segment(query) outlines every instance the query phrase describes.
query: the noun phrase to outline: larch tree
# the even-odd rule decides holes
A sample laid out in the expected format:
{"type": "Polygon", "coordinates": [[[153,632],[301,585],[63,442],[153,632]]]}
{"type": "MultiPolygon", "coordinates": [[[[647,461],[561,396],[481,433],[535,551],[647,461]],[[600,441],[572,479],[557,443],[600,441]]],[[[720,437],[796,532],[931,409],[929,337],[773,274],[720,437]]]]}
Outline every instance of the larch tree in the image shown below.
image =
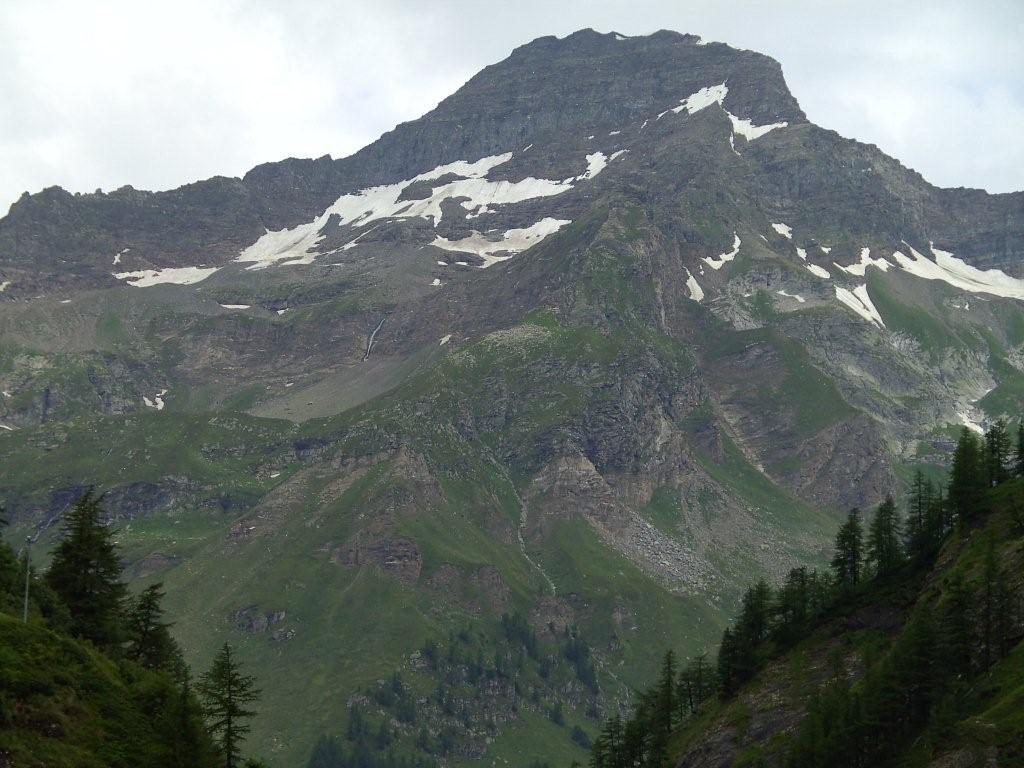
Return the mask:
{"type": "Polygon", "coordinates": [[[241,763],[240,744],[251,730],[247,722],[256,714],[250,707],[259,698],[260,692],[256,687],[254,677],[244,674],[234,656],[230,645],[225,643],[217,654],[210,669],[200,677],[197,689],[203,704],[209,730],[220,746],[225,768],[237,768],[241,763]]]}
{"type": "Polygon", "coordinates": [[[842,591],[855,587],[861,581],[863,562],[863,527],[860,517],[860,510],[854,507],[837,533],[835,543],[835,550],[831,563],[832,569],[837,587],[842,591]]]}
{"type": "Polygon", "coordinates": [[[64,518],[63,538],[56,548],[45,581],[66,607],[69,613],[71,634],[91,641],[98,646],[112,648],[118,645],[122,638],[122,609],[127,590],[120,580],[121,568],[111,530],[101,522],[103,512],[101,504],[102,498],[89,489],[78,500],[64,518]]]}

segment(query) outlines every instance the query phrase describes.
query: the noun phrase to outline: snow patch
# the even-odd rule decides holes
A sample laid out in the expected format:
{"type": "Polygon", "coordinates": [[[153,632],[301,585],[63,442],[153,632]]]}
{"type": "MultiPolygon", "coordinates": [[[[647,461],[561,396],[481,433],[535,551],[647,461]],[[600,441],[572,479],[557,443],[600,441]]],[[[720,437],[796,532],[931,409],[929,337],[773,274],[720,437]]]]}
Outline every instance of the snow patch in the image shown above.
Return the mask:
{"type": "Polygon", "coordinates": [[[220,304],[220,306],[227,309],[238,310],[243,310],[250,309],[252,305],[244,304],[220,304]]]}
{"type": "Polygon", "coordinates": [[[5,281],[7,280],[0,282],[0,292],[4,291],[11,285],[11,281],[5,281]]]}
{"type": "Polygon", "coordinates": [[[155,394],[152,400],[144,395],[143,398],[144,404],[148,407],[158,410],[163,410],[165,404],[163,398],[163,396],[167,393],[168,389],[162,389],[159,393],[155,394]]]}
{"type": "Polygon", "coordinates": [[[883,258],[873,259],[870,256],[870,249],[866,247],[861,249],[859,261],[848,266],[843,266],[834,261],[833,264],[842,271],[852,275],[863,277],[868,267],[875,266],[885,273],[893,265],[883,258]]]}
{"type": "Polygon", "coordinates": [[[776,293],[784,297],[795,299],[799,303],[805,303],[805,298],[800,295],[792,294],[787,293],[785,290],[780,290],[776,293]]]}
{"type": "Polygon", "coordinates": [[[704,256],[703,260],[707,265],[716,270],[720,269],[728,262],[734,260],[738,252],[741,244],[741,240],[738,234],[734,233],[734,239],[732,249],[728,252],[721,254],[717,257],[713,258],[704,256]]]}
{"type": "Polygon", "coordinates": [[[880,315],[869,297],[866,285],[859,285],[852,292],[845,288],[835,286],[835,295],[838,300],[863,318],[883,328],[885,327],[880,315]]]}
{"type": "Polygon", "coordinates": [[[806,261],[807,257],[807,253],[806,250],[800,247],[797,247],[796,250],[798,257],[802,260],[806,261]]]}
{"type": "Polygon", "coordinates": [[[122,255],[129,252],[131,248],[125,248],[114,255],[112,264],[116,266],[121,263],[121,259],[122,255]]]}
{"type": "Polygon", "coordinates": [[[618,130],[613,131],[609,132],[608,136],[613,136],[620,135],[622,131],[618,130]]]}
{"type": "Polygon", "coordinates": [[[217,267],[177,267],[157,270],[143,270],[112,274],[117,279],[122,280],[135,287],[147,287],[160,284],[170,284],[189,285],[203,281],[219,270],[217,267]]]}
{"type": "Polygon", "coordinates": [[[614,160],[630,151],[626,149],[622,149],[614,152],[612,154],[608,159],[608,162],[614,161],[614,160]]]}
{"type": "Polygon", "coordinates": [[[685,110],[692,115],[713,104],[721,105],[729,90],[724,82],[717,85],[704,87],[679,102],[677,106],[665,110],[658,114],[656,119],[660,119],[665,115],[671,113],[678,113],[685,110]]]}
{"type": "Polygon", "coordinates": [[[744,136],[749,142],[757,139],[771,131],[778,128],[785,128],[789,123],[785,121],[758,126],[753,124],[749,119],[739,118],[727,111],[727,114],[731,122],[734,134],[738,134],[744,136]]]}
{"type": "Polygon", "coordinates": [[[447,334],[441,338],[439,342],[439,346],[443,346],[449,343],[452,337],[452,334],[447,334]]]}
{"type": "Polygon", "coordinates": [[[822,279],[830,279],[831,275],[828,271],[821,267],[812,263],[807,263],[806,268],[814,275],[822,279]]]}
{"type": "Polygon", "coordinates": [[[0,424],[0,429],[3,429],[9,431],[14,431],[14,428],[6,425],[4,424],[0,424]]]}
{"type": "Polygon", "coordinates": [[[912,255],[912,259],[899,251],[893,252],[893,257],[901,269],[918,277],[930,280],[939,280],[960,289],[974,293],[985,293],[1007,298],[1024,300],[1024,280],[1012,277],[998,269],[984,270],[973,267],[949,252],[938,249],[930,242],[930,248],[936,260],[932,261],[905,242],[912,255]]]}
{"type": "Polygon", "coordinates": [[[431,284],[433,286],[441,286],[442,284],[439,278],[434,278],[431,284]]]}
{"type": "Polygon", "coordinates": [[[783,223],[772,223],[771,225],[774,230],[779,234],[787,238],[788,239],[792,240],[792,228],[787,225],[783,223]]]}
{"type": "Polygon", "coordinates": [[[827,255],[831,252],[832,248],[833,247],[821,245],[819,247],[822,252],[827,255]]]}
{"type": "Polygon", "coordinates": [[[705,294],[702,289],[688,269],[687,270],[687,277],[686,284],[690,299],[699,303],[703,300],[705,294]]]}
{"type": "MultiPolygon", "coordinates": [[[[576,182],[594,178],[607,166],[608,159],[602,151],[586,155],[587,169],[581,175],[561,181],[528,177],[517,182],[487,180],[486,175],[494,168],[508,161],[513,156],[510,152],[482,158],[474,162],[457,161],[443,165],[404,181],[365,189],[355,193],[343,195],[313,221],[288,229],[268,231],[235,258],[236,262],[249,264],[248,269],[263,269],[273,265],[311,264],[316,257],[316,248],[326,236],[322,231],[332,216],[336,216],[339,225],[364,226],[372,222],[390,218],[424,218],[435,225],[442,220],[441,203],[452,198],[466,198],[460,203],[470,216],[488,211],[494,206],[518,203],[527,200],[557,195],[572,189],[576,182]],[[446,174],[462,177],[433,188],[429,197],[415,200],[399,200],[404,189],[411,184],[443,178],[446,174]]],[[[350,241],[344,247],[353,245],[356,241],[350,241]]]]}
{"type": "MultiPolygon", "coordinates": [[[[561,220],[547,217],[526,228],[508,230],[502,233],[500,239],[493,241],[478,231],[460,240],[452,241],[440,236],[436,237],[432,244],[436,247],[451,251],[474,253],[485,260],[480,268],[486,268],[497,262],[505,260],[539,242],[571,222],[567,220],[561,220]],[[501,256],[494,255],[499,253],[506,254],[501,256]]],[[[455,262],[465,266],[467,262],[455,262]]]]}

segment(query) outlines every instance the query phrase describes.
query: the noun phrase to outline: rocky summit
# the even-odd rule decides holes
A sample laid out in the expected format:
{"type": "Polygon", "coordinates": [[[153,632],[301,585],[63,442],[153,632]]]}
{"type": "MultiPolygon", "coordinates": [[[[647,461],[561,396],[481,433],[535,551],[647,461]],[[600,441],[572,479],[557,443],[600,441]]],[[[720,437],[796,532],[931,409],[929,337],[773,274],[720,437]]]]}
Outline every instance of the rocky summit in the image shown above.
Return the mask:
{"type": "Polygon", "coordinates": [[[824,559],[842,512],[896,492],[916,468],[930,472],[947,461],[958,432],[1019,411],[1024,377],[1024,195],[937,188],[883,152],[809,123],[772,58],[670,31],[637,38],[584,30],[561,39],[542,37],[483,70],[424,117],[401,125],[349,158],[287,159],[164,192],[69,193],[57,187],[20,198],[0,224],[0,491],[15,534],[52,546],[65,510],[89,483],[104,491],[128,574],[140,584],[160,580],[188,660],[205,664],[225,639],[235,644],[265,691],[252,739],[277,765],[302,765],[318,735],[339,732],[350,712],[397,669],[419,694],[420,723],[396,720],[398,730],[441,732],[446,712],[427,705],[432,673],[423,651],[520,615],[540,638],[585,637],[594,675],[568,650],[577,677],[539,676],[533,691],[494,684],[489,722],[473,724],[448,761],[509,759],[534,742],[567,761],[586,753],[548,713],[554,696],[568,723],[592,723],[617,698],[650,677],[665,646],[698,653],[717,638],[746,584],[824,559]]]}

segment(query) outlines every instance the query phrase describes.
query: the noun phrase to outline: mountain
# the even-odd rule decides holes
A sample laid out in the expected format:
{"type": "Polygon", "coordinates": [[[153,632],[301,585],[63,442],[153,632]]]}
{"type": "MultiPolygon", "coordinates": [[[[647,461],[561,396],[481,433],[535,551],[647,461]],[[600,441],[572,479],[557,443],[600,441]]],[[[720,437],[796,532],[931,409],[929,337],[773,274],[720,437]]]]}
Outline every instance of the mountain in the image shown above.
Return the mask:
{"type": "Polygon", "coordinates": [[[568,679],[507,696],[493,730],[446,759],[511,759],[537,743],[558,760],[585,754],[565,727],[542,715],[554,697],[566,696],[565,722],[591,727],[618,696],[648,679],[666,645],[696,653],[716,640],[743,587],[757,577],[781,578],[793,564],[822,562],[842,511],[878,501],[920,467],[932,472],[946,461],[958,428],[1017,413],[1024,390],[1024,195],[937,188],[884,153],[810,124],[785,84],[779,64],[762,55],[670,32],[632,38],[584,30],[562,39],[540,38],[484,70],[431,111],[345,159],[288,160],[256,167],[241,179],[215,178],[170,191],[73,195],[55,187],[20,199],[0,223],[0,495],[12,518],[12,534],[52,546],[61,514],[87,484],[100,487],[134,581],[163,580],[179,639],[196,669],[229,639],[265,689],[254,747],[281,766],[302,765],[318,735],[340,732],[354,702],[397,669],[414,675],[427,708],[429,676],[416,671],[417,651],[467,629],[495,640],[500,616],[519,614],[550,648],[575,629],[592,649],[598,692],[592,696],[568,679]]]}

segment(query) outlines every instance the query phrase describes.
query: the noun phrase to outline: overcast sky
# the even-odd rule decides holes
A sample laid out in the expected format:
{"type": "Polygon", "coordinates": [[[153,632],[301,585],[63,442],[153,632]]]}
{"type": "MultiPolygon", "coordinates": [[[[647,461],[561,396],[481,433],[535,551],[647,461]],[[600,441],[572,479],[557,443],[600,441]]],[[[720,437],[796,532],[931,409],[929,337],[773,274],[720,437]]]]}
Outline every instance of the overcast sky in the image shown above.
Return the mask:
{"type": "Polygon", "coordinates": [[[564,35],[582,27],[637,35],[668,28],[768,53],[781,62],[790,87],[813,122],[878,146],[941,186],[973,186],[995,191],[1024,190],[1024,0],[898,2],[678,0],[514,0],[347,0],[236,1],[0,0],[0,212],[23,193],[56,184],[74,191],[110,190],[127,183],[143,189],[164,189],[217,174],[240,175],[257,163],[288,157],[347,156],[399,122],[422,115],[481,68],[506,56],[514,47],[544,34],[564,35]]]}

